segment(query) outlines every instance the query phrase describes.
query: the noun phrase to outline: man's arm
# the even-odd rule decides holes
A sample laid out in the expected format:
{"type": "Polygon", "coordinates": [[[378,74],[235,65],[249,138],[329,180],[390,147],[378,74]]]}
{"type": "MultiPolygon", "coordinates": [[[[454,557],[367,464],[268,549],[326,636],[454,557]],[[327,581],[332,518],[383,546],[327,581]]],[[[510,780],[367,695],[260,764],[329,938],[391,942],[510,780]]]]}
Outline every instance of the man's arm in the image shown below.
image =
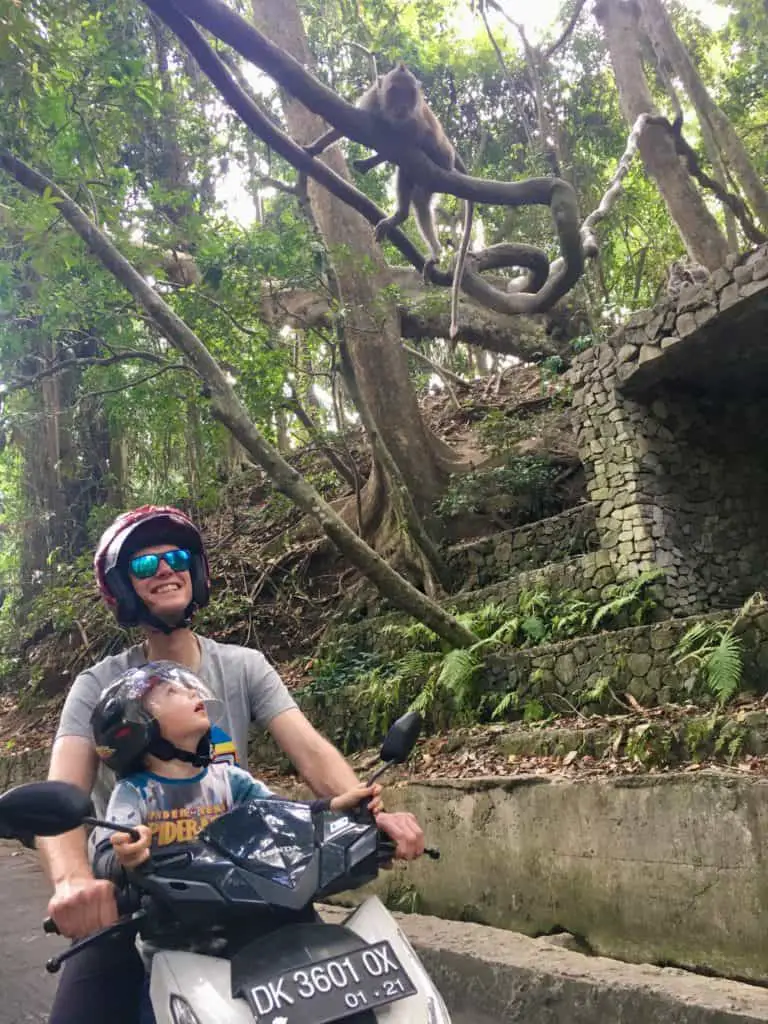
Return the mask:
{"type": "Polygon", "coordinates": [[[280,748],[288,757],[317,797],[326,797],[339,795],[357,786],[359,781],[351,767],[339,751],[315,729],[300,710],[294,708],[282,712],[270,721],[268,728],[280,748]]]}
{"type": "MultiPolygon", "coordinates": [[[[54,892],[48,906],[48,911],[63,934],[73,938],[82,937],[117,920],[117,911],[113,887],[110,882],[94,879],[87,855],[86,834],[84,828],[79,828],[60,836],[37,838],[37,845],[45,868],[54,887],[54,892]]],[[[82,736],[66,735],[56,739],[53,748],[48,778],[71,782],[90,794],[95,778],[97,762],[93,744],[82,736]]]]}
{"type": "MultiPolygon", "coordinates": [[[[317,797],[337,796],[359,785],[359,781],[351,767],[340,752],[327,740],[319,734],[300,710],[293,708],[280,713],[269,722],[268,728],[278,745],[289,758],[317,797]]],[[[390,813],[382,812],[375,817],[378,827],[396,843],[398,858],[414,859],[424,852],[424,834],[414,815],[407,812],[390,813]]]]}

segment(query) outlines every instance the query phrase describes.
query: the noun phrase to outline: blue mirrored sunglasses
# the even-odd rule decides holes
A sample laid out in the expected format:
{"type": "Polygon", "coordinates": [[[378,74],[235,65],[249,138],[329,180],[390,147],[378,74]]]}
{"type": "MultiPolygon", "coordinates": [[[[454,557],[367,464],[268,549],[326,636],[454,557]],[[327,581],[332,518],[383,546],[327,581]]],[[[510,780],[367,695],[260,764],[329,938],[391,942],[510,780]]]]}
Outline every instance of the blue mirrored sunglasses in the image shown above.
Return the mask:
{"type": "Polygon", "coordinates": [[[161,560],[165,561],[172,570],[178,572],[188,571],[191,563],[191,551],[179,548],[159,554],[147,554],[139,555],[131,559],[129,563],[129,568],[132,575],[139,579],[147,579],[155,575],[158,570],[161,560]]]}

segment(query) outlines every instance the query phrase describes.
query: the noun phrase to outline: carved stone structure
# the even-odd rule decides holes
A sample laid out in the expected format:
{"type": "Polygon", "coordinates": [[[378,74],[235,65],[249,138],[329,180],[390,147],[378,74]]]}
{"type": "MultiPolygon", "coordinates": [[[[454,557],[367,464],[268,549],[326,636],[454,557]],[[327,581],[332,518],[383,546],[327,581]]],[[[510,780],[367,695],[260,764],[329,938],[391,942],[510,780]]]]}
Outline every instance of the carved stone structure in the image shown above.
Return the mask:
{"type": "Polygon", "coordinates": [[[619,578],[657,565],[667,570],[666,609],[675,616],[739,605],[749,594],[768,585],[768,245],[746,255],[732,256],[707,285],[684,288],[677,299],[637,313],[611,340],[578,356],[570,372],[577,437],[602,548],[609,552],[619,578]]]}

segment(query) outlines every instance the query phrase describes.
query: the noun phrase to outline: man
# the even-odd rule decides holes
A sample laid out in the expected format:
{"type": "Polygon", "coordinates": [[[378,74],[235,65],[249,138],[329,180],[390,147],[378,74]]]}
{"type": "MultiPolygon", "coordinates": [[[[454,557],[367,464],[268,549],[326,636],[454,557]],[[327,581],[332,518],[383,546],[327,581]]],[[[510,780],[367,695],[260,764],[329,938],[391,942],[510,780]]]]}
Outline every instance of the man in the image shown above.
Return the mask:
{"type": "MultiPolygon", "coordinates": [[[[78,675],[66,699],[52,753],[48,778],[69,781],[92,793],[99,812],[103,810],[113,781],[98,770],[89,717],[105,688],[126,670],[153,660],[171,660],[196,672],[224,704],[224,717],[212,736],[215,758],[247,763],[247,730],[252,721],[268,730],[318,798],[338,795],[358,784],[356,776],[341,754],[311,726],[263,655],[255,650],[218,643],[191,631],[193,613],[207,604],[210,590],[208,560],[198,527],[181,511],[168,507],[145,506],[118,517],[101,538],[94,559],[95,574],[102,596],[122,626],[142,626],[146,640],[78,675]]],[[[87,1018],[94,1024],[136,1024],[144,971],[131,940],[120,937],[96,944],[66,963],[49,1024],[79,1024],[87,1018]]],[[[62,836],[37,840],[54,890],[48,909],[62,934],[76,939],[114,922],[118,915],[112,883],[94,879],[87,856],[85,830],[79,829],[62,836]]],[[[377,814],[377,825],[396,842],[398,856],[409,860],[424,853],[423,833],[412,814],[377,814]]]]}

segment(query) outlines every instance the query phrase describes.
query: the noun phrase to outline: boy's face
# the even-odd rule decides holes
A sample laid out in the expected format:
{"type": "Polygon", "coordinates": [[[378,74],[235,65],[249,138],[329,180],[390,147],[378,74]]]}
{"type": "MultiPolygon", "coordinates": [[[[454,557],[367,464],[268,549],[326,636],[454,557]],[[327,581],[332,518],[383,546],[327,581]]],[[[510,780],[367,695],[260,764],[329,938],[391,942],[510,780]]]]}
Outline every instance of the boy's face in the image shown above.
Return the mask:
{"type": "Polygon", "coordinates": [[[205,702],[198,692],[178,682],[161,682],[152,687],[143,700],[144,705],[157,721],[162,735],[165,739],[184,750],[194,751],[199,741],[211,726],[205,702]]]}
{"type": "MultiPolygon", "coordinates": [[[[172,569],[165,560],[160,558],[157,570],[153,576],[142,580],[131,573],[131,582],[137,595],[152,614],[172,624],[180,618],[192,600],[192,583],[189,571],[177,571],[172,569]]],[[[138,550],[133,557],[149,554],[161,554],[178,549],[178,545],[168,543],[149,546],[138,550]]]]}

